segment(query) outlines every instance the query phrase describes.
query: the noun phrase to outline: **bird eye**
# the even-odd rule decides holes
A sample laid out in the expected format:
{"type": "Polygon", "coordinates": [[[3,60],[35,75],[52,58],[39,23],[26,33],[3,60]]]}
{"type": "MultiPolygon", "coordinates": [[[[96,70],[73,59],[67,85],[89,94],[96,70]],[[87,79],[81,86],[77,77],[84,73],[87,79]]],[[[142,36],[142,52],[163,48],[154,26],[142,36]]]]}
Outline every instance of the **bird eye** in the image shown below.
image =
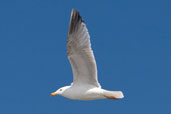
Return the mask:
{"type": "Polygon", "coordinates": [[[62,89],[58,90],[61,91],[62,91],[62,89]]]}

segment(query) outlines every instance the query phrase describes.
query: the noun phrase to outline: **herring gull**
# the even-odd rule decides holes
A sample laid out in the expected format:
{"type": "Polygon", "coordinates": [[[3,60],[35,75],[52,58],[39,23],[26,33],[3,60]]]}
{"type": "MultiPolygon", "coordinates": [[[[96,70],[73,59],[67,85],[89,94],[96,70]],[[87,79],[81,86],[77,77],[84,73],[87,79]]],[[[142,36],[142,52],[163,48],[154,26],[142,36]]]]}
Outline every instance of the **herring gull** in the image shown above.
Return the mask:
{"type": "Polygon", "coordinates": [[[122,92],[120,91],[109,91],[101,88],[97,78],[97,70],[95,58],[91,47],[90,38],[87,28],[82,18],[77,10],[73,9],[72,9],[69,26],[68,36],[67,43],[67,55],[72,68],[73,76],[73,83],[70,84],[72,85],[62,87],[60,88],[56,91],[52,93],[51,92],[51,96],[58,95],[60,95],[70,99],[77,100],[86,100],[105,99],[110,99],[117,100],[118,98],[122,98],[124,97],[122,92]]]}

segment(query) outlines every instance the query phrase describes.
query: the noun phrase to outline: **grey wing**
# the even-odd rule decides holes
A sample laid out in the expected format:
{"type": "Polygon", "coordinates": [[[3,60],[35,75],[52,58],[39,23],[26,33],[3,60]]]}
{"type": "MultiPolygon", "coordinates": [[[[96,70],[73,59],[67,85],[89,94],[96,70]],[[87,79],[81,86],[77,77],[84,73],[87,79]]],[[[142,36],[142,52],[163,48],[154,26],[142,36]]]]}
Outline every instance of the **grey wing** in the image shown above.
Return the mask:
{"type": "Polygon", "coordinates": [[[98,83],[97,74],[97,70],[96,63],[93,52],[91,48],[90,37],[88,31],[84,22],[79,14],[80,13],[76,10],[72,10],[71,15],[69,27],[68,37],[67,42],[67,52],[68,58],[70,62],[72,68],[73,76],[73,84],[75,83],[79,83],[90,84],[97,87],[100,87],[100,84],[98,83]]]}

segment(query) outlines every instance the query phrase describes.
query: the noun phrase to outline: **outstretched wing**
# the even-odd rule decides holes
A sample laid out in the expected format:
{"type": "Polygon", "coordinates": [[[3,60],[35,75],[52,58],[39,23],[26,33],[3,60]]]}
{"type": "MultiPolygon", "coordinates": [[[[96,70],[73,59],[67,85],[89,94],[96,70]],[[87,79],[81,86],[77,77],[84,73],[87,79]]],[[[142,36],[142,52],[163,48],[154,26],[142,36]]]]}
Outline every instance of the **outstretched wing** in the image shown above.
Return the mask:
{"type": "Polygon", "coordinates": [[[73,9],[71,13],[71,15],[69,27],[67,43],[67,52],[68,58],[70,62],[72,68],[73,76],[73,84],[77,83],[84,84],[90,84],[97,87],[100,87],[100,84],[98,83],[97,76],[97,70],[96,63],[93,52],[91,48],[90,37],[87,29],[85,24],[80,15],[78,11],[73,9]]]}

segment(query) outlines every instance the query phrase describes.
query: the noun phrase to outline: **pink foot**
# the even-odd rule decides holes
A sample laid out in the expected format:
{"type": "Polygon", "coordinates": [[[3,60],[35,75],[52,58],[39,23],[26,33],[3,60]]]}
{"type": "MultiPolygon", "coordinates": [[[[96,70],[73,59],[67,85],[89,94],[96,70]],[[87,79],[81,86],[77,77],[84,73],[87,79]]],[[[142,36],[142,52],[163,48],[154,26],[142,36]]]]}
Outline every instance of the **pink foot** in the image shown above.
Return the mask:
{"type": "Polygon", "coordinates": [[[104,97],[108,98],[106,99],[118,100],[116,97],[112,96],[105,96],[104,94],[104,97]]]}

